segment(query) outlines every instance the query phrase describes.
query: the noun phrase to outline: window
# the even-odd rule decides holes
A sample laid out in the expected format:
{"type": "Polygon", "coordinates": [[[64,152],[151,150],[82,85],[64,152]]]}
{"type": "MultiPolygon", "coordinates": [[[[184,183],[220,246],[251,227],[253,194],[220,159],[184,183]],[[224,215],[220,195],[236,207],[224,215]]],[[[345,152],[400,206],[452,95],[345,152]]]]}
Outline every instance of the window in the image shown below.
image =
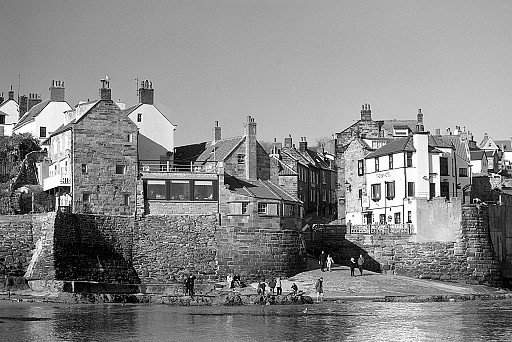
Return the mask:
{"type": "Polygon", "coordinates": [[[0,115],[0,124],[5,124],[5,115],[0,115]]]}
{"type": "Polygon", "coordinates": [[[386,224],[385,214],[380,214],[379,217],[379,223],[382,225],[386,224]]]}
{"type": "Polygon", "coordinates": [[[443,176],[447,176],[449,175],[448,170],[448,158],[442,157],[440,159],[440,175],[443,176]]]}
{"type": "Polygon", "coordinates": [[[415,183],[413,182],[408,182],[407,185],[407,197],[415,197],[415,183]]]}
{"type": "Polygon", "coordinates": [[[200,181],[196,180],[195,182],[194,180],[194,199],[197,200],[213,200],[214,196],[213,181],[200,181]]]}
{"type": "Polygon", "coordinates": [[[407,160],[406,162],[407,162],[406,166],[408,167],[412,167],[413,165],[412,160],[413,152],[407,152],[406,156],[407,160]]]}
{"type": "Polygon", "coordinates": [[[459,176],[462,177],[466,177],[468,176],[468,172],[467,168],[459,168],[459,176]]]}
{"type": "Polygon", "coordinates": [[[326,189],[322,189],[322,201],[325,201],[323,202],[327,201],[326,189]]]}
{"type": "Polygon", "coordinates": [[[389,155],[389,169],[393,169],[393,155],[389,155]]]}
{"type": "Polygon", "coordinates": [[[170,188],[170,199],[173,200],[184,200],[189,201],[190,199],[190,181],[186,180],[171,180],[170,182],[169,180],[170,188]]]}
{"type": "Polygon", "coordinates": [[[46,130],[46,127],[42,127],[44,126],[40,127],[40,137],[46,137],[46,132],[47,134],[46,130]]]}
{"type": "Polygon", "coordinates": [[[393,181],[391,182],[386,182],[385,184],[386,198],[389,199],[393,199],[395,196],[395,182],[393,181]]]}
{"type": "Polygon", "coordinates": [[[361,199],[363,195],[363,189],[359,189],[358,192],[358,198],[361,199]]]}
{"type": "Polygon", "coordinates": [[[408,215],[407,223],[412,223],[412,212],[410,211],[409,210],[407,215],[408,215]]]}
{"type": "Polygon", "coordinates": [[[245,162],[245,155],[243,154],[238,154],[237,159],[238,164],[244,164],[245,162]]]}
{"type": "Polygon", "coordinates": [[[372,200],[377,201],[379,201],[381,198],[381,184],[372,184],[371,186],[371,190],[372,200]]]}
{"type": "Polygon", "coordinates": [[[142,113],[138,113],[137,116],[137,122],[142,122],[142,113]]]}
{"type": "Polygon", "coordinates": [[[133,142],[133,133],[128,133],[127,136],[127,141],[129,142],[133,142]]]}
{"type": "Polygon", "coordinates": [[[284,204],[284,211],[283,216],[292,217],[294,216],[294,211],[295,206],[290,204],[284,204]]]}
{"type": "Polygon", "coordinates": [[[230,203],[230,213],[234,215],[243,215],[247,214],[248,202],[233,202],[235,203],[230,203]]]}
{"type": "Polygon", "coordinates": [[[443,197],[447,197],[445,198],[449,199],[449,183],[447,182],[441,182],[440,185],[440,196],[443,197]]]}
{"type": "Polygon", "coordinates": [[[394,214],[394,223],[396,224],[400,224],[401,222],[401,214],[402,213],[398,212],[394,214]]]}
{"type": "Polygon", "coordinates": [[[364,160],[358,160],[358,176],[363,176],[364,174],[364,160]]]}
{"type": "Polygon", "coordinates": [[[125,206],[129,206],[130,200],[130,195],[126,194],[124,194],[123,197],[123,205],[125,206]]]}
{"type": "Polygon", "coordinates": [[[379,157],[375,158],[375,172],[378,172],[380,170],[379,167],[379,158],[377,158],[379,157]]]}
{"type": "Polygon", "coordinates": [[[89,203],[90,201],[90,194],[85,193],[82,195],[82,199],[83,203],[89,203]]]}
{"type": "Polygon", "coordinates": [[[147,182],[146,197],[147,199],[151,199],[162,200],[166,199],[166,184],[165,180],[148,180],[147,182]]]}
{"type": "Polygon", "coordinates": [[[267,214],[267,204],[265,203],[258,203],[258,214],[267,214]]]}
{"type": "Polygon", "coordinates": [[[82,164],[81,168],[82,174],[87,174],[88,172],[88,165],[86,164],[82,164]]]}
{"type": "Polygon", "coordinates": [[[126,168],[126,166],[125,165],[117,164],[116,167],[116,174],[125,174],[126,168]]]}

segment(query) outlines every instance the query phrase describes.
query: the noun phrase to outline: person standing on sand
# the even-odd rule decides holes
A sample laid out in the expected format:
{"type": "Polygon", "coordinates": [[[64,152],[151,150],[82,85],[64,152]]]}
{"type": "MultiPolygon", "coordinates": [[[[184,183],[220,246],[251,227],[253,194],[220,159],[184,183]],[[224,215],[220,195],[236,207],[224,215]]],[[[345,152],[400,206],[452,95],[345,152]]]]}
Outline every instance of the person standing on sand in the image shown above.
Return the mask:
{"type": "Polygon", "coordinates": [[[298,291],[298,288],[296,284],[294,282],[291,286],[292,292],[293,290],[293,295],[297,295],[298,291]]]}
{"type": "Polygon", "coordinates": [[[325,267],[326,269],[327,254],[326,256],[325,251],[322,250],[322,251],[319,257],[319,263],[321,266],[321,271],[324,272],[325,267]]]}
{"type": "Polygon", "coordinates": [[[315,288],[317,300],[317,302],[319,302],[321,298],[323,301],[323,277],[321,277],[316,281],[315,288]]]}
{"type": "Polygon", "coordinates": [[[276,287],[277,295],[282,295],[282,285],[281,278],[280,276],[276,278],[276,287]]]}
{"type": "Polygon", "coordinates": [[[271,294],[274,295],[274,290],[276,286],[276,280],[272,277],[271,277],[268,283],[270,290],[271,294]]]}
{"type": "Polygon", "coordinates": [[[362,253],[359,257],[357,262],[360,273],[361,277],[363,273],[363,269],[364,261],[365,261],[363,256],[362,253]]]}
{"type": "Polygon", "coordinates": [[[354,258],[352,257],[350,260],[350,264],[351,276],[355,276],[354,272],[357,265],[357,264],[354,258]]]}
{"type": "Polygon", "coordinates": [[[333,265],[334,261],[330,254],[328,254],[327,257],[327,269],[330,273],[331,269],[332,265],[333,265]]]}

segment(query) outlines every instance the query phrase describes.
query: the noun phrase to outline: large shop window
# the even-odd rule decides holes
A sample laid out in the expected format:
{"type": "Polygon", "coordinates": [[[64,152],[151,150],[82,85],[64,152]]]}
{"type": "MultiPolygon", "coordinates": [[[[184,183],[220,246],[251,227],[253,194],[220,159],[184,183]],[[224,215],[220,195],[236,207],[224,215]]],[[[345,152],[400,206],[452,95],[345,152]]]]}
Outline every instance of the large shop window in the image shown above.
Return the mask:
{"type": "Polygon", "coordinates": [[[145,196],[146,199],[159,200],[184,201],[216,201],[218,198],[218,181],[192,180],[145,180],[146,187],[145,196]]]}

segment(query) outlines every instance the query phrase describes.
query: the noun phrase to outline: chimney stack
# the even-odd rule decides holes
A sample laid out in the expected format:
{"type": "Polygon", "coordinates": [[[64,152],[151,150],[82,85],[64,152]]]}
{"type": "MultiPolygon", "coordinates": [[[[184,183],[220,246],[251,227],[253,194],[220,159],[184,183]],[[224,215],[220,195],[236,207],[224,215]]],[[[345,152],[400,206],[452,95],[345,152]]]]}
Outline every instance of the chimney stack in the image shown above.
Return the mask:
{"type": "Polygon", "coordinates": [[[146,81],[142,81],[139,90],[139,103],[153,105],[154,103],[154,90],[152,87],[152,82],[145,80],[146,81]]]}
{"type": "Polygon", "coordinates": [[[52,82],[52,86],[49,88],[50,92],[50,101],[55,102],[63,102],[65,101],[64,92],[65,94],[64,82],[60,81],[57,81],[53,80],[52,82]]]}
{"type": "Polygon", "coordinates": [[[417,119],[417,123],[416,128],[417,132],[424,132],[423,115],[421,112],[421,109],[418,109],[417,119]]]}
{"type": "Polygon", "coordinates": [[[213,131],[214,129],[214,137],[213,142],[216,143],[216,142],[221,140],[221,127],[219,127],[219,122],[217,121],[215,121],[215,125],[213,131]]]}
{"type": "Polygon", "coordinates": [[[107,77],[104,78],[106,79],[102,79],[101,82],[102,85],[100,89],[100,100],[111,100],[111,93],[110,84],[109,86],[110,79],[107,77]]]}
{"type": "Polygon", "coordinates": [[[256,125],[255,120],[251,116],[247,116],[247,121],[244,128],[245,143],[246,147],[245,162],[245,173],[246,179],[251,180],[257,180],[257,150],[256,129],[256,125]]]}
{"type": "Polygon", "coordinates": [[[435,131],[435,135],[440,136],[441,135],[440,128],[436,128],[435,131]]]}
{"type": "Polygon", "coordinates": [[[302,152],[306,152],[307,148],[307,144],[306,137],[301,137],[301,141],[299,143],[299,151],[302,152]]]}
{"type": "Polygon", "coordinates": [[[285,138],[284,141],[284,147],[287,148],[291,148],[292,146],[292,138],[290,134],[289,137],[285,138]]]}
{"type": "Polygon", "coordinates": [[[10,90],[8,92],[8,100],[14,100],[14,92],[12,88],[12,84],[10,87],[10,90]]]}
{"type": "Polygon", "coordinates": [[[27,111],[30,111],[31,108],[36,105],[42,102],[41,96],[40,94],[30,93],[29,92],[29,96],[27,100],[27,111]]]}
{"type": "Polygon", "coordinates": [[[362,104],[361,116],[361,120],[364,121],[371,121],[371,114],[370,105],[368,104],[364,104],[363,106],[362,104]]]}
{"type": "Polygon", "coordinates": [[[279,142],[278,143],[276,138],[274,138],[274,143],[273,141],[271,152],[270,154],[273,155],[280,155],[282,148],[283,144],[279,142]]]}

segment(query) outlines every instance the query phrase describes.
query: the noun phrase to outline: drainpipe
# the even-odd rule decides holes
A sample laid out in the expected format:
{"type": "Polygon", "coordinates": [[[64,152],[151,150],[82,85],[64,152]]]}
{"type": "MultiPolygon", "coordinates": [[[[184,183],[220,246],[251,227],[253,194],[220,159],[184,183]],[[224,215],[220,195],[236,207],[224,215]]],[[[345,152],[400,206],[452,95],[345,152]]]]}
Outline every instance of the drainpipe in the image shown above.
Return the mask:
{"type": "Polygon", "coordinates": [[[407,157],[407,152],[404,152],[403,156],[404,158],[404,191],[406,196],[405,197],[403,200],[402,208],[402,212],[403,222],[405,222],[405,198],[409,197],[408,191],[407,180],[407,162],[406,155],[407,157]]]}

